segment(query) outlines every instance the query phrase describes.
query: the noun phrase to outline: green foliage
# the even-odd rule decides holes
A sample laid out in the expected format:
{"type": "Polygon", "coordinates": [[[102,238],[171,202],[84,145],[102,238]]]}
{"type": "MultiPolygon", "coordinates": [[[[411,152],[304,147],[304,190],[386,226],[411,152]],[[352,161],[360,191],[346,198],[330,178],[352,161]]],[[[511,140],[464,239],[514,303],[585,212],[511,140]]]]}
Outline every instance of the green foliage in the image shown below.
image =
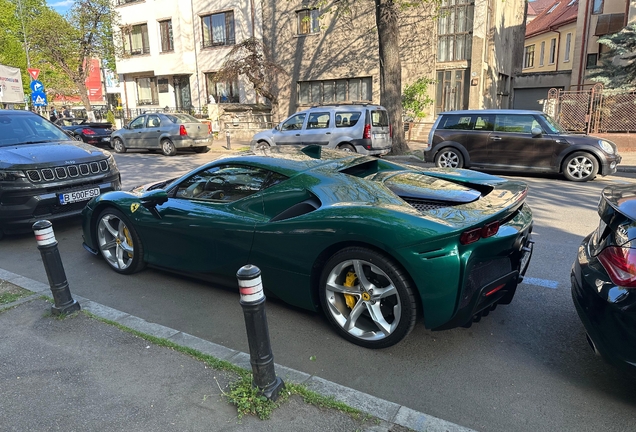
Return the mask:
{"type": "Polygon", "coordinates": [[[422,77],[409,85],[405,86],[402,95],[402,104],[405,115],[412,118],[417,119],[425,117],[428,113],[426,109],[434,103],[433,99],[428,96],[428,86],[435,83],[435,81],[431,79],[422,77]]]}
{"type": "Polygon", "coordinates": [[[609,51],[601,56],[601,65],[597,68],[593,69],[589,72],[587,77],[591,80],[602,83],[606,88],[621,89],[634,89],[636,86],[636,23],[631,23],[620,31],[614,34],[604,36],[599,39],[598,43],[608,47],[609,51]]]}
{"type": "Polygon", "coordinates": [[[230,403],[236,405],[239,419],[246,415],[255,415],[264,420],[270,418],[273,410],[281,404],[287,397],[289,393],[281,392],[281,396],[275,403],[259,393],[258,389],[252,385],[252,374],[241,377],[241,378],[230,385],[230,391],[224,395],[230,403]]]}
{"type": "Polygon", "coordinates": [[[110,110],[109,110],[106,115],[106,119],[108,123],[115,124],[115,117],[114,113],[110,110]]]}

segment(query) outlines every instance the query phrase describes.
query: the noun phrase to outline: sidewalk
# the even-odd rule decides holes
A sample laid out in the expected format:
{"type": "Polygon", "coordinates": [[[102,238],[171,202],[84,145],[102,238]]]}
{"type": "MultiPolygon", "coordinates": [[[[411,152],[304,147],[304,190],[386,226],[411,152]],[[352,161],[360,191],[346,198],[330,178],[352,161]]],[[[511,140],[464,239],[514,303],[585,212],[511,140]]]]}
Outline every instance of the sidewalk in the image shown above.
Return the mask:
{"type": "MultiPolygon", "coordinates": [[[[50,303],[41,296],[52,297],[48,285],[0,269],[0,294],[19,287],[34,293],[12,303],[0,305],[0,387],[3,391],[0,406],[3,431],[157,431],[346,431],[401,432],[412,430],[434,432],[470,432],[468,429],[346,387],[276,364],[276,373],[287,383],[298,383],[323,396],[331,397],[367,414],[367,418],[355,418],[334,408],[321,408],[303,401],[300,396],[294,395],[274,410],[270,419],[264,420],[248,415],[238,420],[236,407],[228,402],[222,395],[238,377],[235,373],[212,368],[200,360],[169,348],[161,346],[80,312],[62,319],[50,315],[50,303]]],[[[162,339],[250,370],[249,354],[233,350],[139,318],[74,295],[84,311],[146,335],[162,339]]]]}

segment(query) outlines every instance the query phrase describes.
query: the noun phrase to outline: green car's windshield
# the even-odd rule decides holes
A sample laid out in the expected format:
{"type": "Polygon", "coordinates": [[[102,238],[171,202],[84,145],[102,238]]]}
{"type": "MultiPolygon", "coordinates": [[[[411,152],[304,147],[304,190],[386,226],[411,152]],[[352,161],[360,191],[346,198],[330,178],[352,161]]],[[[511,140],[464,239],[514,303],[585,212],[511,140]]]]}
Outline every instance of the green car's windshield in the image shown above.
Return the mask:
{"type": "Polygon", "coordinates": [[[547,114],[543,116],[543,117],[550,130],[550,132],[555,133],[562,133],[560,134],[567,133],[567,132],[563,127],[548,115],[547,114]]]}
{"type": "Polygon", "coordinates": [[[10,112],[5,112],[0,114],[0,147],[7,146],[23,145],[36,143],[62,141],[70,140],[71,138],[51,123],[38,115],[15,114],[10,112]]]}

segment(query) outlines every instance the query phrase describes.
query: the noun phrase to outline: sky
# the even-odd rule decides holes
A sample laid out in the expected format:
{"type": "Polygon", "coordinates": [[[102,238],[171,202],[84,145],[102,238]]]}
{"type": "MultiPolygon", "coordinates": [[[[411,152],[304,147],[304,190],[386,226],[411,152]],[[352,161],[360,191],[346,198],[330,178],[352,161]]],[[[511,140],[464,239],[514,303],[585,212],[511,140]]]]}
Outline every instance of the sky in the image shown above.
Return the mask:
{"type": "Polygon", "coordinates": [[[74,0],[47,0],[47,2],[48,6],[52,8],[62,15],[64,15],[74,3],[74,0]]]}

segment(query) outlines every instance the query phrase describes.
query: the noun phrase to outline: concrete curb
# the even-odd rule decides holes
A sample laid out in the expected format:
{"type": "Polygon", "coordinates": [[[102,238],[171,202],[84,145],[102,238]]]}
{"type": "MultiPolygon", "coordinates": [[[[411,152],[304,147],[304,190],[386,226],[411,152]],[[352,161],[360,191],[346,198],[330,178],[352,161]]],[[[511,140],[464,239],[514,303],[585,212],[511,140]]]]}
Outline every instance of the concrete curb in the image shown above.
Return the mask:
{"type": "MultiPolygon", "coordinates": [[[[333,398],[367,414],[392,424],[396,424],[416,431],[437,432],[474,432],[473,430],[446,421],[376,397],[323,379],[309,374],[276,364],[277,375],[289,382],[305,385],[311,390],[324,396],[333,398]]],[[[159,324],[149,322],[140,318],[95,302],[80,296],[73,296],[79,302],[83,310],[103,319],[109,320],[150,336],[166,339],[178,345],[196,350],[200,352],[231,363],[244,369],[251,370],[250,358],[249,354],[228,348],[159,324]]],[[[43,295],[51,294],[48,285],[36,281],[13,273],[0,268],[0,278],[36,294],[2,306],[0,310],[14,307],[43,295]]]]}

